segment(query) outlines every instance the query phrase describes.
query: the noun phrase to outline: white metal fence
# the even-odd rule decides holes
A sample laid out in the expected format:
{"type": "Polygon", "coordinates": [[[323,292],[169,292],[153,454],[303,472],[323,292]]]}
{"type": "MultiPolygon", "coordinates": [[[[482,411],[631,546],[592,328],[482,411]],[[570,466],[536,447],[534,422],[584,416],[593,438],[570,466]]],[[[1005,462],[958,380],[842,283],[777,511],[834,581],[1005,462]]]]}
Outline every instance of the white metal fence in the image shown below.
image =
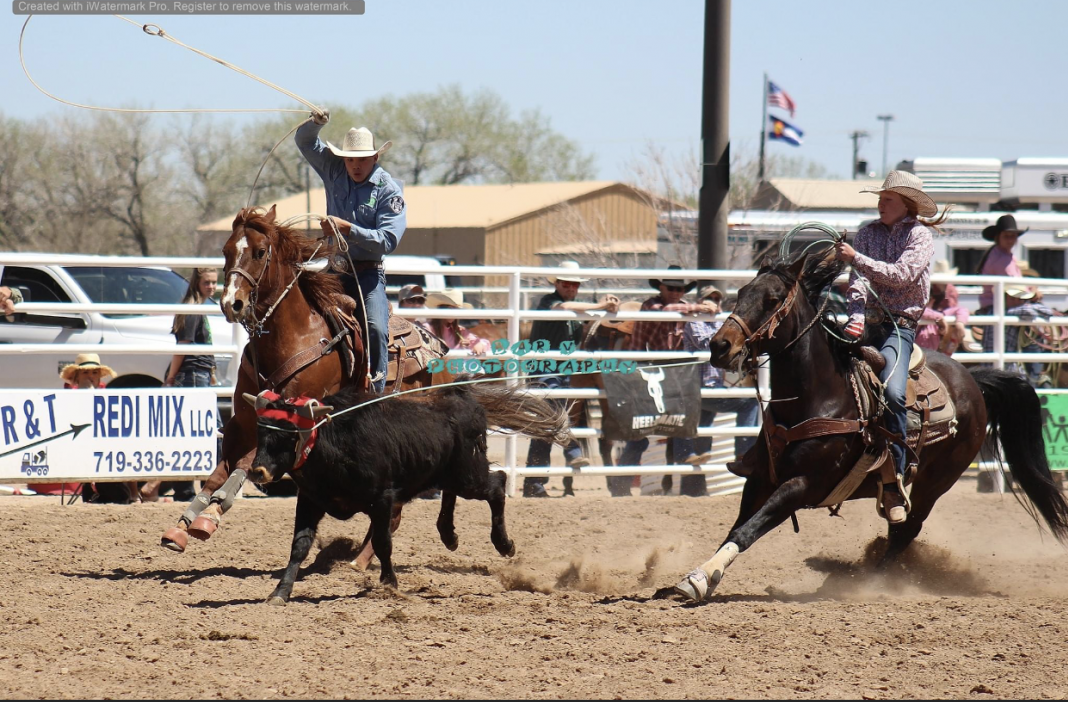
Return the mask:
{"type": "MultiPolygon", "coordinates": [[[[594,279],[647,279],[664,277],[722,281],[738,287],[753,278],[754,271],[719,270],[609,269],[568,269],[528,267],[453,266],[446,269],[450,276],[507,276],[507,302],[504,308],[450,309],[394,308],[394,314],[410,318],[444,318],[506,321],[509,344],[519,341],[521,320],[583,320],[601,318],[668,321],[712,319],[710,315],[689,315],[673,312],[598,312],[542,311],[526,309],[522,300],[544,289],[543,277],[565,273],[594,279]],[[524,280],[539,282],[538,288],[523,284],[524,280]]],[[[1026,320],[1005,314],[1004,288],[1024,284],[1068,291],[1068,281],[1047,279],[1012,279],[989,276],[934,276],[932,282],[949,282],[967,286],[990,285],[994,286],[993,315],[972,316],[968,324],[992,326],[995,349],[989,353],[957,353],[953,357],[963,363],[991,363],[1000,368],[1011,362],[1068,362],[1068,353],[1005,353],[1005,328],[1028,325],[1068,324],[1068,318],[1026,320]]],[[[516,436],[506,437],[504,469],[508,470],[510,495],[521,477],[570,474],[609,475],[703,473],[709,476],[714,494],[725,494],[740,491],[743,480],[728,473],[723,463],[712,463],[697,467],[674,465],[609,466],[593,465],[580,470],[563,467],[527,467],[519,465],[516,436]]],[[[19,253],[16,265],[55,265],[113,267],[162,266],[174,268],[223,267],[221,258],[155,257],[108,257],[42,254],[35,259],[19,253]]],[[[231,344],[210,346],[183,344],[137,344],[107,345],[107,354],[148,353],[161,355],[220,353],[233,355],[227,384],[216,388],[219,396],[232,398],[240,354],[247,337],[240,325],[235,325],[231,344]]],[[[222,314],[216,306],[28,303],[19,306],[19,311],[80,313],[91,311],[114,314],[222,314]]],[[[707,359],[704,353],[613,351],[564,353],[559,351],[523,354],[524,359],[609,359],[641,361],[707,359]]],[[[532,390],[550,397],[590,401],[605,397],[603,390],[566,388],[553,390],[539,389],[532,390]]],[[[55,344],[0,344],[0,359],[11,354],[32,354],[56,349],[55,344]]],[[[699,435],[721,438],[757,435],[759,428],[718,427],[699,429],[699,435]]],[[[702,398],[755,397],[753,388],[703,389],[702,398]]],[[[101,352],[100,344],[79,346],[61,345],[69,353],[101,352]]],[[[640,300],[654,295],[652,288],[619,290],[640,300]]],[[[574,429],[576,437],[591,439],[600,436],[600,429],[574,429]]],[[[449,357],[468,357],[468,352],[453,351],[449,357]]],[[[517,358],[510,351],[493,358],[517,358]]],[[[397,267],[396,273],[422,273],[397,267]]],[[[0,265],[10,262],[0,252],[0,265]]],[[[757,383],[766,388],[766,374],[757,383]]],[[[486,291],[478,286],[469,290],[486,291]]],[[[716,319],[726,319],[726,312],[716,319]]]]}

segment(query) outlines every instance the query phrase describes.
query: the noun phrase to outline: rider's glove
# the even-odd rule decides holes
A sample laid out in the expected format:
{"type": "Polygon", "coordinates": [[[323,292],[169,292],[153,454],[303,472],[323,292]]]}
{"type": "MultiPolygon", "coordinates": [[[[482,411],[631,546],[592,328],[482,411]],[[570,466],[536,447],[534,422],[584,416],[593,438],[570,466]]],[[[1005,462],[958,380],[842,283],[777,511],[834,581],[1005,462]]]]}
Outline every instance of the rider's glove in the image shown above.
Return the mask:
{"type": "Polygon", "coordinates": [[[844,330],[846,335],[854,339],[859,339],[864,330],[864,322],[860,320],[855,320],[848,323],[844,330]]]}
{"type": "Polygon", "coordinates": [[[315,124],[324,125],[328,123],[329,119],[329,110],[324,109],[322,112],[314,111],[311,114],[311,118],[315,124]]]}

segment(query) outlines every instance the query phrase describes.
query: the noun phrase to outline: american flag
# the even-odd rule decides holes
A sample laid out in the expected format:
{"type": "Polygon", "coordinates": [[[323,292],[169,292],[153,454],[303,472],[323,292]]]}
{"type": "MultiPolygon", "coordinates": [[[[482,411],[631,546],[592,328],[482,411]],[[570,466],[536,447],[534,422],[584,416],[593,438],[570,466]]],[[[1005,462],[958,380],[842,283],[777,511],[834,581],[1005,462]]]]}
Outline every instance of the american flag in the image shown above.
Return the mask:
{"type": "Polygon", "coordinates": [[[767,97],[768,105],[781,108],[789,111],[791,118],[794,116],[796,106],[794,102],[787,93],[774,83],[768,80],[767,97]]]}

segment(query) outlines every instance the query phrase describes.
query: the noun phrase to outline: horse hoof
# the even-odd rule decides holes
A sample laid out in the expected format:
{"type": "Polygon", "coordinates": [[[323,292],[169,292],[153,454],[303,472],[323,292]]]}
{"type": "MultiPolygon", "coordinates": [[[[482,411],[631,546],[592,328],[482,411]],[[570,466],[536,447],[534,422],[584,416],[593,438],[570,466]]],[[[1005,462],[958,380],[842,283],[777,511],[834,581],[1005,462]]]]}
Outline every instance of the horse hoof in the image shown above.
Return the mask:
{"type": "Polygon", "coordinates": [[[674,587],[674,592],[695,602],[700,602],[704,600],[710,592],[708,576],[701,568],[697,568],[686,576],[683,580],[674,587]]]}
{"type": "Polygon", "coordinates": [[[205,541],[209,539],[218,528],[218,524],[209,518],[202,515],[196,518],[190,525],[187,530],[189,535],[200,540],[205,541]]]}
{"type": "Polygon", "coordinates": [[[170,550],[180,553],[185,551],[188,541],[188,535],[185,529],[177,527],[173,527],[165,533],[161,539],[161,546],[170,550]]]}
{"type": "Polygon", "coordinates": [[[267,604],[273,606],[286,606],[286,600],[279,596],[272,596],[267,600],[267,604]]]}
{"type": "Polygon", "coordinates": [[[458,538],[455,534],[448,538],[443,538],[443,543],[449,551],[456,551],[458,548],[458,538]]]}

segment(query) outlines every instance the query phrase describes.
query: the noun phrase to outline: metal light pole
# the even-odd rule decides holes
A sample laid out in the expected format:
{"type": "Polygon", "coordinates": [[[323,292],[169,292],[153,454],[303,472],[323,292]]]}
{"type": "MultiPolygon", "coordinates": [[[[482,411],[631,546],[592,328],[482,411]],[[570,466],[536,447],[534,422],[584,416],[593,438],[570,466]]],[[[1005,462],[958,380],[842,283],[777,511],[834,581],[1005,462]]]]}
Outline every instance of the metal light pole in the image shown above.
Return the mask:
{"type": "Polygon", "coordinates": [[[859,140],[869,136],[866,131],[858,130],[854,130],[849,136],[853,144],[853,153],[851,169],[851,177],[855,180],[857,176],[857,170],[859,147],[859,140]]]}
{"type": "Polygon", "coordinates": [[[894,119],[893,115],[877,115],[878,120],[883,121],[884,125],[884,140],[882,160],[882,174],[885,178],[887,171],[888,137],[888,123],[894,119]]]}
{"type": "Polygon", "coordinates": [[[729,146],[729,89],[731,0],[705,0],[705,20],[701,138],[702,177],[699,194],[698,237],[698,267],[704,269],[726,269],[728,265],[727,235],[730,151],[729,146]]]}

